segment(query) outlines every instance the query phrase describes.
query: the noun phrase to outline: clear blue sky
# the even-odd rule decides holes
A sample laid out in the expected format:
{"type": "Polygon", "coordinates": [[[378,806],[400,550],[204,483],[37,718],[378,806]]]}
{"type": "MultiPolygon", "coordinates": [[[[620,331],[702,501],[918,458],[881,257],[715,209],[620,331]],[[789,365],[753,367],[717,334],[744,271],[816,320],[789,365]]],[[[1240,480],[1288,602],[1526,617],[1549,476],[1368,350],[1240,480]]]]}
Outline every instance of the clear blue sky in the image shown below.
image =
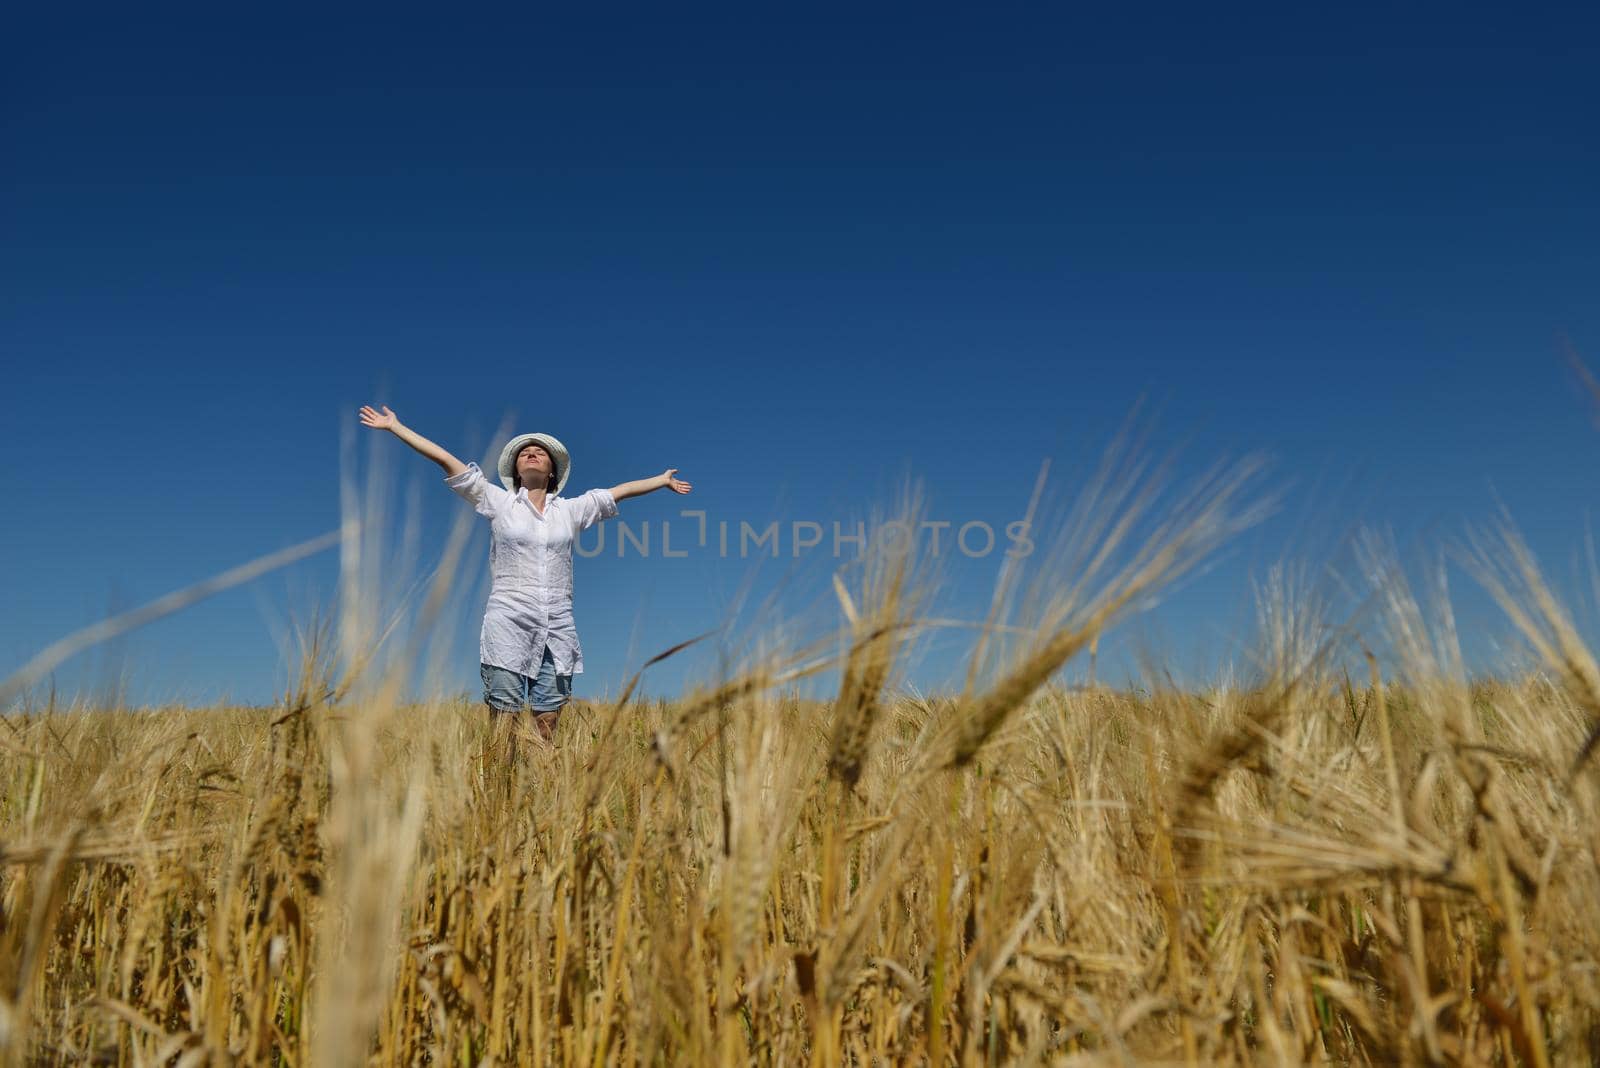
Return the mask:
{"type": "MultiPolygon", "coordinates": [[[[850,518],[884,503],[903,476],[926,479],[936,517],[1004,521],[1020,514],[1043,457],[1069,490],[1143,395],[1158,413],[1153,441],[1195,469],[1219,455],[1268,452],[1286,507],[1159,610],[1155,631],[1176,649],[1225,655],[1248,611],[1248,579],[1285,552],[1333,555],[1357,520],[1393,528],[1403,544],[1438,544],[1504,502],[1565,586],[1600,484],[1592,405],[1561,357],[1562,339],[1600,365],[1600,159],[1594,125],[1600,30],[1592,10],[1390,5],[1363,10],[1168,8],[938,9],[597,9],[593,18],[545,11],[205,8],[14,13],[0,49],[0,421],[1,675],[73,628],[336,525],[340,442],[361,402],[387,402],[424,434],[480,458],[500,423],[555,433],[574,450],[575,490],[680,468],[697,495],[628,502],[626,518],[662,520],[688,503],[730,522],[850,518]]],[[[271,700],[282,679],[273,627],[333,595],[337,562],[331,554],[206,603],[61,670],[62,688],[93,687],[125,667],[134,700],[271,700]]],[[[615,558],[578,561],[578,620],[589,666],[579,692],[613,691],[638,659],[715,622],[751,570],[750,560],[615,558]]],[[[460,507],[424,461],[384,438],[395,477],[418,486],[426,562],[460,507]]],[[[977,615],[997,559],[948,562],[951,611],[977,615]]],[[[476,676],[476,601],[457,619],[452,670],[464,692],[476,676]]],[[[828,594],[817,573],[780,560],[760,573],[804,599],[828,594]]],[[[715,667],[708,655],[658,674],[662,691],[715,667]]],[[[478,529],[468,560],[481,577],[488,535],[478,529]]]]}

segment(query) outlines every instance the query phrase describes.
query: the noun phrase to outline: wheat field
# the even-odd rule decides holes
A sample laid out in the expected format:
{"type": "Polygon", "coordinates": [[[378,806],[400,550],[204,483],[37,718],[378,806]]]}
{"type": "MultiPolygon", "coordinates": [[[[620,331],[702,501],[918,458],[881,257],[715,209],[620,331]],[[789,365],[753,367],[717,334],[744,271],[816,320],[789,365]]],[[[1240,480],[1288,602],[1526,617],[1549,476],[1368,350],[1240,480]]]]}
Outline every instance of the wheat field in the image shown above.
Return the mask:
{"type": "MultiPolygon", "coordinates": [[[[1112,517],[1073,529],[1072,551],[1044,562],[1074,576],[1031,600],[1030,626],[979,640],[972,682],[959,694],[921,697],[898,681],[906,645],[927,621],[920,565],[904,554],[871,562],[837,588],[845,628],[822,646],[763,645],[711,686],[673,701],[579,702],[564,715],[555,746],[491,725],[470,701],[410,704],[369,665],[359,685],[348,658],[308,652],[302,680],[272,709],[24,709],[0,719],[0,1049],[10,1064],[1130,1064],[1576,1064],[1600,1059],[1600,794],[1588,758],[1600,717],[1600,671],[1515,536],[1477,544],[1475,567],[1535,660],[1497,680],[1468,676],[1446,611],[1423,608],[1377,542],[1368,545],[1372,625],[1353,637],[1281,573],[1264,584],[1250,679],[1197,688],[1061,686],[1059,668],[1080,661],[1131,605],[1213,549],[1241,513],[1226,485],[1214,485],[1135,537],[1112,517]],[[839,681],[833,700],[802,699],[797,682],[827,670],[839,681]]],[[[1085,516],[1141,508],[1138,496],[1094,501],[1085,516]]]]}

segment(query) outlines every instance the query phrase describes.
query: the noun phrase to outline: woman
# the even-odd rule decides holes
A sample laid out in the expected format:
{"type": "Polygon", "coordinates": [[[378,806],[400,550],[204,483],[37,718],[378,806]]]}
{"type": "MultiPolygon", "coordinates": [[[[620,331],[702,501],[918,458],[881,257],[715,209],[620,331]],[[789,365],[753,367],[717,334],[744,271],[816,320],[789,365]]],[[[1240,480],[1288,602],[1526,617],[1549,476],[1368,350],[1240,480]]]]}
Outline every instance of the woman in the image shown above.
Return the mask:
{"type": "Polygon", "coordinates": [[[362,425],[390,432],[447,472],[446,484],[491,522],[491,588],[480,637],[480,665],[486,703],[493,717],[530,710],[541,736],[548,741],[571,694],[572,676],[584,670],[572,609],[572,544],[579,532],[616,515],[619,501],[665,488],[679,494],[689,494],[692,485],[676,478],[676,470],[569,498],[559,496],[570,475],[570,456],[559,440],[542,433],[520,434],[507,443],[499,458],[498,473],[504,489],[490,484],[476,463],[465,464],[443,448],[403,425],[386,405],[380,411],[364,406],[359,410],[362,425]]]}

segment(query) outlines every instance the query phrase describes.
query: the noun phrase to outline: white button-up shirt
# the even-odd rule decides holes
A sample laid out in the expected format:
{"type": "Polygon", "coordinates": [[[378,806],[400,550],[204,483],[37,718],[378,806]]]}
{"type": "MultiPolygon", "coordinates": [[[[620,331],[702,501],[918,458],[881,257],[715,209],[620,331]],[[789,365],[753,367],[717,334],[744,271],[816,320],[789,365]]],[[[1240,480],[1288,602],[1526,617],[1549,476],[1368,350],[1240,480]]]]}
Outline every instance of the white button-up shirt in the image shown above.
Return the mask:
{"type": "Polygon", "coordinates": [[[446,484],[491,522],[491,586],[481,632],[480,659],[485,664],[533,677],[538,673],[547,643],[558,675],[582,673],[582,657],[573,614],[572,545],[578,533],[617,514],[617,505],[608,489],[593,489],[576,498],[546,497],[543,514],[535,509],[525,488],[513,493],[489,481],[475,462],[460,474],[446,479],[446,484]]]}

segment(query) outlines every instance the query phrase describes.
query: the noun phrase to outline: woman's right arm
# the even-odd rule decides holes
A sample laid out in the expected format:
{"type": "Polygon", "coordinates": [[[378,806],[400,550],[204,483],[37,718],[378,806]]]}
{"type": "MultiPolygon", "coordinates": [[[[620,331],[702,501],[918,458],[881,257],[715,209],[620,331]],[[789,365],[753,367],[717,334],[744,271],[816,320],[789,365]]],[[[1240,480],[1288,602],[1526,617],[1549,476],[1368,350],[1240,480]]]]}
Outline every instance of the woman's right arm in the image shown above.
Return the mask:
{"type": "Polygon", "coordinates": [[[371,428],[389,431],[417,452],[436,463],[450,476],[456,476],[466,471],[468,466],[439,445],[403,425],[387,406],[381,406],[381,412],[369,406],[363,406],[359,413],[362,424],[371,428]]]}

